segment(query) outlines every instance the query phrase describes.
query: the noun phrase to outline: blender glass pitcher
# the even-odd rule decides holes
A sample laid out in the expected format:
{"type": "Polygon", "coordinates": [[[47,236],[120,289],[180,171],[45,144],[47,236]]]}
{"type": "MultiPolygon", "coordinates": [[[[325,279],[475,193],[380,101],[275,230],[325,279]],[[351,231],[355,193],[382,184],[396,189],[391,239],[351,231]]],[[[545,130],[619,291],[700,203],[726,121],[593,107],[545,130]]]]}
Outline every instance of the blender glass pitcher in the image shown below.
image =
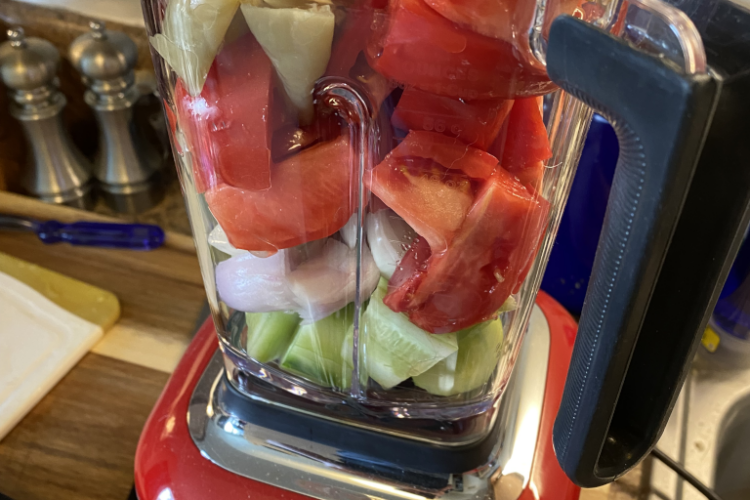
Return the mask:
{"type": "Polygon", "coordinates": [[[260,380],[310,403],[303,411],[420,440],[457,444],[476,441],[490,431],[493,411],[508,381],[523,338],[592,113],[591,108],[556,87],[547,74],[545,58],[553,19],[563,14],[581,19],[690,73],[703,71],[702,49],[688,19],[659,2],[481,0],[143,0],[151,45],[183,192],[186,199],[203,276],[230,382],[248,395],[260,380]],[[444,422],[439,429],[417,424],[428,420],[444,422]]]}

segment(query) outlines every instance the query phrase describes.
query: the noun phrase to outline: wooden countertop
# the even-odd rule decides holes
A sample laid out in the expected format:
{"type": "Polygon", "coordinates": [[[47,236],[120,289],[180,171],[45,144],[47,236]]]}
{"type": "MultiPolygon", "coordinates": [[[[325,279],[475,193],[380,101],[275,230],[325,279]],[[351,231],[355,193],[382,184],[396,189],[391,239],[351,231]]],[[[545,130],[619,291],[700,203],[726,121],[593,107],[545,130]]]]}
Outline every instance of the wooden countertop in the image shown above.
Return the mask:
{"type": "MultiPolygon", "coordinates": [[[[170,235],[166,246],[153,252],[138,253],[122,250],[106,250],[64,245],[43,245],[33,234],[0,232],[0,251],[111,291],[121,300],[122,316],[115,326],[11,432],[0,444],[0,492],[16,500],[127,500],[133,481],[133,461],[138,438],[147,417],[169,376],[190,340],[205,299],[198,263],[190,242],[183,237],[170,235]]],[[[62,207],[52,207],[27,198],[0,193],[0,213],[25,213],[36,217],[72,221],[84,217],[97,219],[101,217],[62,207]]],[[[622,500],[639,498],[641,475],[640,468],[613,485],[583,492],[581,500],[622,500]]]]}
{"type": "MultiPolygon", "coordinates": [[[[191,337],[205,298],[201,276],[191,242],[178,237],[169,239],[166,246],[150,253],[43,244],[31,233],[0,232],[0,251],[108,290],[116,294],[121,302],[122,314],[118,322],[104,337],[22,421],[0,444],[0,492],[16,500],[84,500],[126,500],[133,484],[133,459],[139,435],[149,413],[191,337]]],[[[0,213],[26,213],[37,217],[71,221],[80,217],[99,218],[76,210],[49,206],[26,198],[0,193],[0,213]]]]}

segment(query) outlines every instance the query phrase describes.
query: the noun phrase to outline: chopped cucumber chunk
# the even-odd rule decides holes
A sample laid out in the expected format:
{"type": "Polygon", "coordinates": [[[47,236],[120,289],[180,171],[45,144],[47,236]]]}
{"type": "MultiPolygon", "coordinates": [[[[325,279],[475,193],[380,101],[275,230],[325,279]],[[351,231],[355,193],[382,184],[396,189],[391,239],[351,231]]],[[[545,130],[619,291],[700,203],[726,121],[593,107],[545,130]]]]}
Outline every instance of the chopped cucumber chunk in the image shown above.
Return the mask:
{"type": "Polygon", "coordinates": [[[166,62],[183,81],[190,95],[197,96],[201,91],[206,80],[209,69],[215,58],[240,4],[239,0],[170,0],[166,5],[162,26],[163,32],[150,37],[150,43],[166,62]]]}
{"type": "Polygon", "coordinates": [[[393,387],[405,380],[423,373],[458,350],[456,334],[431,334],[412,324],[404,314],[394,312],[382,303],[387,291],[387,280],[381,279],[380,284],[371,297],[369,304],[363,316],[363,352],[368,375],[385,389],[393,387]]]}
{"type": "Polygon", "coordinates": [[[247,333],[246,349],[249,356],[262,363],[277,359],[284,355],[301,320],[297,313],[273,312],[264,313],[246,313],[247,333]]]}
{"type": "Polygon", "coordinates": [[[487,382],[497,365],[499,352],[503,339],[503,333],[502,320],[496,319],[457,332],[458,350],[422,374],[412,377],[415,385],[435,395],[448,396],[470,391],[478,388],[487,382]]]}
{"type": "Polygon", "coordinates": [[[341,389],[348,387],[350,383],[352,361],[345,357],[343,350],[345,339],[353,329],[354,306],[350,305],[314,323],[299,326],[289,347],[281,360],[280,366],[285,369],[323,386],[341,389]]]}

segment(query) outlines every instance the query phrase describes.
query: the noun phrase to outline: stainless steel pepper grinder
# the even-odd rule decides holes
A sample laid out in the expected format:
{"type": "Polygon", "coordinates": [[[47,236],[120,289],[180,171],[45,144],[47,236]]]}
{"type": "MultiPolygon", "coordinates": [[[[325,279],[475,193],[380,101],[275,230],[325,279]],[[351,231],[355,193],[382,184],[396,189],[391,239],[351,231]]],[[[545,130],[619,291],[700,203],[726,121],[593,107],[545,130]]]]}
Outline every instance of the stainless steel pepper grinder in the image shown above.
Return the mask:
{"type": "Polygon", "coordinates": [[[163,158],[153,145],[142,136],[142,131],[133,125],[133,107],[140,95],[135,83],[134,70],[137,60],[137,49],[135,43],[124,33],[106,30],[104,23],[93,20],[90,24],[91,31],[76,38],[69,48],[70,59],[79,72],[88,88],[83,98],[94,111],[99,125],[100,143],[94,167],[94,175],[98,181],[104,199],[113,210],[122,213],[137,213],[148,209],[160,201],[164,192],[160,174],[163,158]]]}
{"type": "Polygon", "coordinates": [[[22,187],[31,194],[47,202],[68,204],[80,208],[91,208],[93,204],[91,185],[91,166],[82,154],[74,148],[62,123],[61,113],[66,104],[66,98],[58,89],[59,84],[56,74],[60,60],[59,53],[52,44],[42,39],[31,37],[26,38],[22,29],[16,28],[7,31],[9,40],[0,45],[0,73],[11,98],[10,114],[21,122],[26,137],[31,147],[27,168],[21,179],[22,187]]]}

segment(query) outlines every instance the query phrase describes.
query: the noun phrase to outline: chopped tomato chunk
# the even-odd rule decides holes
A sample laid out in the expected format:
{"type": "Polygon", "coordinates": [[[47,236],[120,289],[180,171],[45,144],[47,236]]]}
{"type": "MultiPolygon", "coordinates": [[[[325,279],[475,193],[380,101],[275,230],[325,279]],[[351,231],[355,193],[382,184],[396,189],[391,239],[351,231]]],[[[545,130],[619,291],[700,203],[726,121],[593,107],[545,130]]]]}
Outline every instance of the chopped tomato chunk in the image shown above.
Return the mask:
{"type": "Polygon", "coordinates": [[[473,101],[467,102],[414,89],[407,89],[403,93],[394,112],[392,121],[394,126],[407,130],[418,130],[433,131],[457,138],[467,144],[486,150],[497,136],[511,108],[513,101],[507,100],[473,101]]]}
{"type": "Polygon", "coordinates": [[[212,213],[226,233],[231,244],[240,249],[272,252],[329,236],[337,231],[348,221],[356,206],[356,190],[352,183],[351,173],[356,162],[347,136],[343,135],[336,140],[317,144],[273,166],[271,177],[271,188],[263,191],[250,191],[222,183],[206,191],[206,200],[212,213]]]}
{"type": "Polygon", "coordinates": [[[550,158],[552,154],[541,110],[537,98],[526,98],[515,101],[508,117],[506,124],[489,151],[500,159],[501,166],[520,179],[523,184],[533,186],[537,191],[540,187],[544,169],[544,162],[550,158]]]}
{"type": "MultiPolygon", "coordinates": [[[[399,264],[390,282],[389,292],[384,301],[393,311],[406,313],[414,324],[432,333],[444,333],[457,331],[493,317],[512,292],[518,288],[525,278],[544,232],[549,203],[537,194],[530,191],[503,169],[496,169],[478,193],[459,231],[445,250],[436,251],[434,247],[426,262],[420,262],[425,253],[417,254],[417,265],[399,264]]],[[[415,258],[407,252],[404,258],[415,258]]]]}
{"type": "Polygon", "coordinates": [[[460,141],[435,132],[411,131],[397,147],[391,151],[390,156],[397,157],[418,157],[431,159],[447,169],[460,170],[470,177],[478,179],[485,179],[490,176],[498,164],[498,160],[492,155],[482,150],[465,144],[460,141]]]}
{"type": "Polygon", "coordinates": [[[193,165],[197,189],[201,192],[221,181],[229,185],[253,191],[268,189],[271,185],[271,149],[273,132],[286,118],[284,96],[275,91],[277,84],[275,72],[270,61],[252,34],[247,34],[224,47],[215,59],[201,93],[193,98],[179,79],[175,87],[175,102],[179,118],[193,157],[193,165]]]}
{"type": "Polygon", "coordinates": [[[367,55],[372,67],[386,77],[407,85],[435,94],[468,100],[487,99],[503,99],[542,94],[554,88],[543,68],[532,67],[511,43],[485,36],[456,24],[429,7],[423,0],[392,0],[389,5],[388,18],[374,31],[368,46],[367,55]]]}
{"type": "Polygon", "coordinates": [[[395,149],[385,160],[373,169],[367,182],[373,193],[400,216],[435,249],[445,249],[460,227],[473,200],[473,190],[471,180],[467,175],[459,170],[449,170],[431,159],[422,157],[407,157],[395,155],[395,149]]]}

